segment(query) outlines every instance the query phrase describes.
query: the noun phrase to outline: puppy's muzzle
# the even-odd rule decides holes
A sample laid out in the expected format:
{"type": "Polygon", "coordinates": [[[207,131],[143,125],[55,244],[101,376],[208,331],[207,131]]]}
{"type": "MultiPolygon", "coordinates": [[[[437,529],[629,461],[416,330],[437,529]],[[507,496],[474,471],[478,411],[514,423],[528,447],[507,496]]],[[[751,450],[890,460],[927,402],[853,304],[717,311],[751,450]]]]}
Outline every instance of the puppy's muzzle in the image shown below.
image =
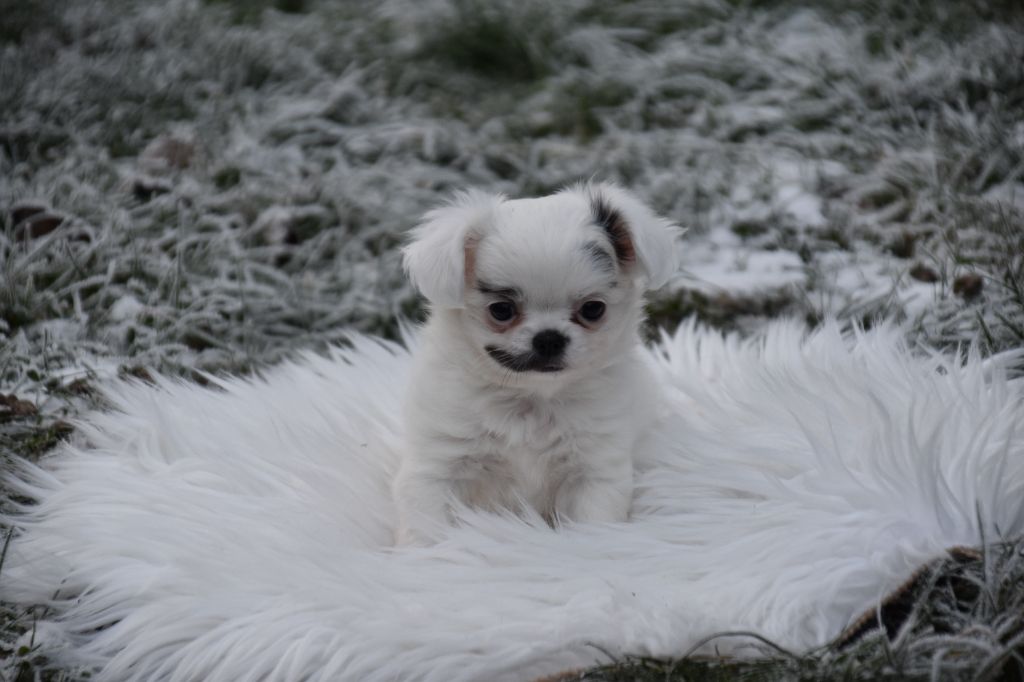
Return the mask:
{"type": "Polygon", "coordinates": [[[485,349],[490,357],[507,369],[517,372],[527,372],[532,371],[546,373],[559,372],[566,368],[563,359],[564,352],[570,340],[567,336],[555,330],[544,330],[534,336],[531,343],[531,350],[521,353],[512,353],[494,346],[486,346],[485,349]]]}

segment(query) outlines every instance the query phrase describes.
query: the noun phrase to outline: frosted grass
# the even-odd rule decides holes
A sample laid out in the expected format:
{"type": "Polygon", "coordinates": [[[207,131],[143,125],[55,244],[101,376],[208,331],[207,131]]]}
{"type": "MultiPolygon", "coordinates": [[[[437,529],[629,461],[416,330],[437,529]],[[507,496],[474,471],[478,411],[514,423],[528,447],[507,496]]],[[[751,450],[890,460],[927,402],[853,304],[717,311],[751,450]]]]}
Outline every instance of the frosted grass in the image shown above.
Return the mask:
{"type": "Polygon", "coordinates": [[[52,0],[21,3],[5,12],[0,39],[0,390],[32,403],[37,413],[18,416],[0,410],[0,445],[6,454],[35,455],[53,441],[54,423],[90,406],[88,383],[123,371],[250,371],[299,349],[343,343],[349,329],[395,336],[400,320],[422,314],[400,270],[397,247],[418,216],[458,188],[474,186],[524,197],[590,177],[622,182],[686,228],[682,272],[650,305],[656,323],[672,326],[688,314],[729,329],[753,330],[772,316],[795,315],[813,324],[829,315],[864,325],[882,315],[902,320],[910,338],[948,350],[975,341],[991,352],[1024,346],[1024,14],[1012,3],[959,2],[775,3],[694,0],[686,3],[510,0],[388,0],[371,10],[353,3],[52,0]]]}

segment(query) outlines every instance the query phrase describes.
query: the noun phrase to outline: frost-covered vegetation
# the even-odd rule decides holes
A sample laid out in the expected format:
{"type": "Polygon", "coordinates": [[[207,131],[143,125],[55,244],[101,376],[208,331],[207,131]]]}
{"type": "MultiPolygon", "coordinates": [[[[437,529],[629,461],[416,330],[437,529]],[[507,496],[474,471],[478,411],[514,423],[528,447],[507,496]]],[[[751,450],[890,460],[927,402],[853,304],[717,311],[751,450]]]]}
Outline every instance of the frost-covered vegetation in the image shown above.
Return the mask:
{"type": "MultiPolygon", "coordinates": [[[[0,3],[0,445],[8,455],[35,456],[67,434],[67,420],[92,403],[91,382],[121,372],[246,371],[298,349],[342,342],[350,329],[394,336],[401,318],[417,318],[420,305],[401,274],[396,247],[417,216],[458,187],[477,186],[518,196],[538,194],[590,177],[620,181],[689,230],[682,247],[684,272],[651,301],[652,319],[669,327],[690,314],[718,327],[750,331],[770,317],[795,314],[813,324],[828,315],[867,325],[880,316],[900,319],[913,339],[944,350],[975,341],[988,352],[1024,347],[1024,11],[1016,0],[877,0],[863,3],[714,0],[613,2],[609,0],[389,0],[376,4],[281,0],[35,1],[0,3]]],[[[990,661],[996,645],[990,642],[940,660],[990,661]]],[[[31,615],[15,614],[8,641],[31,624],[31,615]]],[[[885,667],[884,646],[864,655],[885,667]]],[[[1020,623],[1007,641],[1020,648],[1020,623]]]]}

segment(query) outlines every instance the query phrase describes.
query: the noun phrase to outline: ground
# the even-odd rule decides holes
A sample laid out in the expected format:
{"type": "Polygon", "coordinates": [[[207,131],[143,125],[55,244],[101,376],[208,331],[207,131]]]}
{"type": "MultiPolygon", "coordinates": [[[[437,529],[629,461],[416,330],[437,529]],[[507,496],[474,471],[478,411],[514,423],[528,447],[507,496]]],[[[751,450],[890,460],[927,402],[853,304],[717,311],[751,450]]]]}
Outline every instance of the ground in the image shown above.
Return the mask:
{"type": "MultiPolygon", "coordinates": [[[[540,0],[388,0],[372,5],[294,0],[0,1],[0,443],[4,457],[37,457],[74,431],[69,421],[94,404],[94,383],[121,373],[168,372],[201,379],[201,372],[247,372],[301,349],[340,343],[354,330],[396,337],[400,322],[423,314],[400,269],[397,247],[418,216],[460,187],[479,187],[518,196],[537,195],[586,178],[618,181],[688,230],[681,244],[682,272],[650,301],[652,330],[693,315],[716,327],[749,334],[774,316],[798,316],[812,326],[830,315],[854,325],[895,318],[921,346],[959,353],[972,343],[987,354],[1024,348],[1024,8],[1015,0],[825,2],[540,0]]],[[[834,652],[757,672],[766,677],[836,677],[839,664],[881,675],[928,670],[895,666],[884,639],[867,639],[855,665],[834,652]]],[[[641,661],[588,674],[598,680],[650,669],[682,679],[734,672],[700,661],[674,667],[641,661]]],[[[0,652],[31,626],[32,614],[11,613],[0,652]]],[[[1014,651],[1021,666],[1020,624],[995,638],[1014,651]]],[[[31,680],[34,642],[14,657],[31,680]]],[[[952,675],[996,674],[993,669],[939,667],[952,675]]],[[[906,636],[915,656],[929,650],[920,632],[906,636]]]]}

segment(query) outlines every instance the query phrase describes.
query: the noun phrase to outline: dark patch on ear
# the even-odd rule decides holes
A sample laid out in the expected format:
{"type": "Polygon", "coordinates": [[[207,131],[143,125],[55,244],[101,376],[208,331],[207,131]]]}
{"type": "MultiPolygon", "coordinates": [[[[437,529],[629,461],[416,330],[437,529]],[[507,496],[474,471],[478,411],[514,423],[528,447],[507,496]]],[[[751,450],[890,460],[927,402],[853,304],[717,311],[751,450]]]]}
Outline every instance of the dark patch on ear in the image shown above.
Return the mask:
{"type": "Polygon", "coordinates": [[[616,257],[620,264],[629,265],[635,262],[636,256],[628,227],[621,213],[610,206],[602,196],[595,194],[591,199],[591,208],[596,224],[601,227],[608,236],[615,251],[616,257]]]}
{"type": "Polygon", "coordinates": [[[600,244],[596,242],[589,242],[584,245],[585,252],[587,252],[595,266],[602,270],[614,272],[615,268],[615,258],[600,244]]]}

